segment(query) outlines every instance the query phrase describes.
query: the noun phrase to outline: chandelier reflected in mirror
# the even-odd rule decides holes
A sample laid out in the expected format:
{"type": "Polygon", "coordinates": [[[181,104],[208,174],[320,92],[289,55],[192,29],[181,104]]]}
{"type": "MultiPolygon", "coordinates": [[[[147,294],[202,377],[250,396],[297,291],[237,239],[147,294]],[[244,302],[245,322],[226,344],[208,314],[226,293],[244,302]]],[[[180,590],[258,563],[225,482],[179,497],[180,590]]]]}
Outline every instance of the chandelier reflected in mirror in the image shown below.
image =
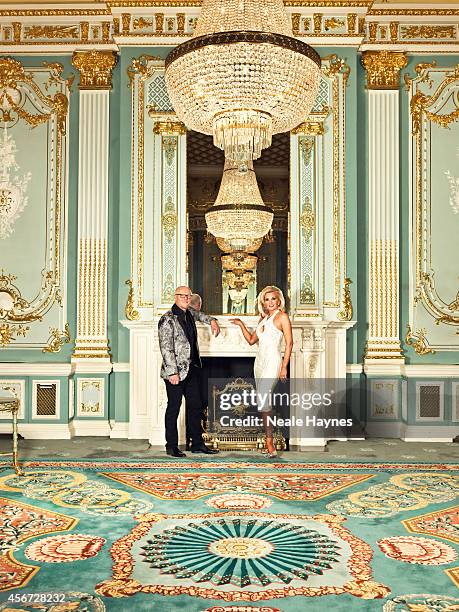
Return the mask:
{"type": "Polygon", "coordinates": [[[254,246],[255,242],[263,238],[270,230],[273,218],[273,211],[264,204],[258,186],[252,162],[248,162],[242,166],[236,162],[226,159],[221,185],[215,204],[205,214],[208,232],[217,238],[222,239],[230,246],[231,251],[241,251],[241,240],[254,246]]]}
{"type": "Polygon", "coordinates": [[[169,95],[176,114],[188,128],[206,134],[213,134],[214,145],[224,150],[226,159],[245,161],[259,158],[263,149],[270,146],[272,134],[289,131],[307,118],[317,93],[320,80],[320,56],[309,45],[293,37],[291,25],[281,0],[204,0],[193,36],[170,52],[166,60],[166,82],[169,95]]]}

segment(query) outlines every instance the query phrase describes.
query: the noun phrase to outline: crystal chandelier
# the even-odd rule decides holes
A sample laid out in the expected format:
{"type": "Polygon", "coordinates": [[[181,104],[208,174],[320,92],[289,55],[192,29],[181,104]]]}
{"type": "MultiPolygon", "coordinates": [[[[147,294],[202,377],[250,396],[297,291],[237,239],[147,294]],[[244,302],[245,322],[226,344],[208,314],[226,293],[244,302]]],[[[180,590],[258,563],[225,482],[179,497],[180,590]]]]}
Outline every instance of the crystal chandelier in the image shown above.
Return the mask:
{"type": "Polygon", "coordinates": [[[320,83],[320,56],[309,45],[293,37],[291,26],[281,0],[203,0],[202,7],[193,36],[170,52],[166,60],[166,85],[175,112],[188,128],[206,134],[213,134],[215,145],[224,150],[226,159],[245,161],[259,158],[263,149],[270,146],[272,134],[289,131],[307,118],[314,101],[320,83]]]}
{"type": "Polygon", "coordinates": [[[241,167],[237,162],[226,159],[220,190],[215,203],[205,215],[208,231],[218,239],[223,239],[230,247],[231,251],[239,251],[244,244],[252,243],[260,239],[269,232],[273,218],[273,211],[264,204],[260,194],[252,162],[248,162],[241,167]]]}

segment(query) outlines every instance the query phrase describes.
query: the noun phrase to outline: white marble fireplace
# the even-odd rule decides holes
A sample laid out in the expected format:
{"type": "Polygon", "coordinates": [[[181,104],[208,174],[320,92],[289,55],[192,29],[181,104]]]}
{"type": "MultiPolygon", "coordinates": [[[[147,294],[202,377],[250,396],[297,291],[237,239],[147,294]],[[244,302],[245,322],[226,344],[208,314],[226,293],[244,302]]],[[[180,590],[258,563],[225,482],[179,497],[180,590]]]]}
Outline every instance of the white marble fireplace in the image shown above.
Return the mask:
{"type": "MultiPolygon", "coordinates": [[[[164,446],[164,416],[167,400],[165,386],[159,374],[162,359],[159,349],[157,326],[158,317],[151,321],[121,321],[130,331],[130,390],[128,439],[148,439],[153,446],[164,446]]],[[[294,343],[290,365],[290,378],[346,378],[346,330],[354,325],[354,321],[342,322],[326,321],[316,317],[293,320],[293,335],[294,343]]],[[[220,315],[218,319],[221,329],[220,335],[216,338],[211,335],[210,327],[198,323],[198,329],[200,352],[203,357],[220,357],[255,356],[258,345],[249,346],[244,339],[239,328],[230,323],[230,316],[220,315]]],[[[303,438],[291,441],[300,448],[315,446],[323,447],[326,442],[322,439],[303,438]]],[[[247,326],[255,328],[258,318],[246,315],[244,319],[247,326]]],[[[181,410],[180,427],[182,442],[184,437],[184,411],[181,410]]]]}

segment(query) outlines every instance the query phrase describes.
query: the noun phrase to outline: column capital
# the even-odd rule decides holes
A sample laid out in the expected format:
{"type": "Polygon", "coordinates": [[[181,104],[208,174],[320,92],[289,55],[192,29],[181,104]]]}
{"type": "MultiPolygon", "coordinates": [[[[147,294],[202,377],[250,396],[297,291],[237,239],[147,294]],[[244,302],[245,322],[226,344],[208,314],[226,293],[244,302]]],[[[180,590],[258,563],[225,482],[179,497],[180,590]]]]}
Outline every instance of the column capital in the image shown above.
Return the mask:
{"type": "Polygon", "coordinates": [[[157,120],[154,125],[153,132],[158,135],[185,135],[187,130],[185,126],[182,122],[170,119],[166,120],[157,120]]]}
{"type": "Polygon", "coordinates": [[[72,58],[72,65],[80,71],[80,77],[79,90],[110,90],[112,87],[112,71],[117,61],[117,56],[114,51],[100,50],[92,50],[88,51],[74,51],[72,58]]]}
{"type": "Polygon", "coordinates": [[[367,73],[367,89],[372,90],[398,90],[400,82],[400,72],[407,64],[407,58],[406,53],[389,51],[364,51],[362,55],[362,63],[367,73]]]}
{"type": "Polygon", "coordinates": [[[324,124],[323,121],[305,121],[299,125],[295,128],[291,130],[291,135],[307,135],[314,136],[323,135],[325,132],[324,124]]]}

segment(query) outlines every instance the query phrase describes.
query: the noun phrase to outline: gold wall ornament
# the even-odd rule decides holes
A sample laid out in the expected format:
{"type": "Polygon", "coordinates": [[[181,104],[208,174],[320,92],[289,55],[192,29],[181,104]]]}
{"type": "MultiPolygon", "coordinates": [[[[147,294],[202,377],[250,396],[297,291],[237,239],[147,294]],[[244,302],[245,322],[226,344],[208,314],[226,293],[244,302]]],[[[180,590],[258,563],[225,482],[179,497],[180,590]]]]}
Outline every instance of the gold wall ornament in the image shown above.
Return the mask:
{"type": "Polygon", "coordinates": [[[299,13],[294,13],[291,15],[292,23],[292,31],[294,36],[298,36],[299,35],[300,27],[301,14],[299,13]]]}
{"type": "Polygon", "coordinates": [[[158,35],[162,34],[164,30],[164,13],[155,13],[155,33],[158,35]]]}
{"type": "Polygon", "coordinates": [[[135,18],[133,21],[133,28],[134,30],[150,28],[153,27],[153,19],[149,18],[139,17],[140,18],[135,18]]]}
{"type": "Polygon", "coordinates": [[[351,297],[350,288],[350,284],[352,284],[352,280],[349,278],[344,278],[343,299],[343,303],[342,310],[337,313],[337,318],[342,321],[351,321],[353,314],[353,307],[351,297]]]}
{"type": "Polygon", "coordinates": [[[395,90],[399,88],[400,78],[400,70],[407,66],[407,58],[406,54],[402,52],[382,51],[364,51],[362,55],[362,62],[367,74],[367,88],[371,90],[395,90]]]}
{"type": "Polygon", "coordinates": [[[408,39],[456,39],[456,25],[430,25],[418,24],[416,25],[402,25],[400,29],[401,33],[400,38],[405,40],[408,39]]]}
{"type": "Polygon", "coordinates": [[[112,72],[117,60],[117,54],[113,51],[104,51],[93,50],[89,51],[74,51],[72,58],[72,64],[80,71],[80,79],[79,90],[104,90],[111,89],[112,85],[112,72]]]}
{"type": "Polygon", "coordinates": [[[20,290],[14,283],[17,277],[7,273],[2,269],[0,272],[0,319],[4,319],[11,323],[30,322],[37,320],[41,320],[41,316],[23,312],[30,308],[30,303],[22,297],[20,290]]]}
{"type": "Polygon", "coordinates": [[[351,13],[347,15],[347,22],[348,34],[352,36],[356,34],[357,13],[351,13]]]}
{"type": "Polygon", "coordinates": [[[171,243],[177,228],[178,218],[175,210],[173,201],[171,196],[168,196],[165,205],[164,212],[161,219],[162,226],[164,234],[166,238],[167,242],[171,243]]]}
{"type": "Polygon", "coordinates": [[[304,238],[307,242],[311,239],[313,231],[315,230],[316,217],[310,201],[307,196],[300,217],[300,224],[304,238]]]}
{"type": "Polygon", "coordinates": [[[394,22],[390,22],[389,27],[390,35],[390,39],[392,43],[396,43],[398,39],[398,32],[399,22],[392,21],[394,22]]]}
{"type": "Polygon", "coordinates": [[[125,284],[129,286],[129,290],[127,299],[125,307],[125,315],[128,320],[139,320],[140,316],[139,312],[135,309],[134,302],[134,297],[133,280],[129,279],[125,281],[125,284]]]}
{"type": "Polygon", "coordinates": [[[76,25],[32,25],[24,28],[24,39],[35,39],[39,38],[52,39],[79,39],[79,27],[76,25]]]}
{"type": "Polygon", "coordinates": [[[327,31],[333,30],[341,28],[344,28],[345,24],[345,20],[340,18],[332,17],[330,18],[325,18],[324,23],[324,30],[327,31]]]}
{"type": "Polygon", "coordinates": [[[315,294],[313,286],[311,280],[311,276],[308,274],[306,274],[303,281],[300,292],[300,298],[301,304],[315,304],[315,294]]]}
{"type": "Polygon", "coordinates": [[[448,128],[449,124],[459,119],[459,107],[450,113],[442,114],[433,113],[427,110],[436,100],[439,97],[434,94],[433,96],[428,96],[418,91],[412,97],[410,103],[410,109],[412,117],[412,132],[414,136],[419,132],[423,114],[431,121],[444,128],[448,128]]]}
{"type": "MultiPolygon", "coordinates": [[[[156,121],[154,125],[153,132],[158,135],[163,135],[163,134],[179,136],[180,135],[185,135],[187,130],[185,126],[182,122],[178,121],[170,120],[164,120],[162,121],[156,121]]],[[[150,108],[149,111],[149,117],[154,117],[158,114],[154,109],[150,108]]]]}
{"type": "Polygon", "coordinates": [[[144,77],[148,77],[152,67],[148,66],[150,62],[158,62],[164,60],[160,56],[156,56],[144,54],[136,58],[134,58],[131,63],[127,68],[127,72],[129,80],[129,87],[131,87],[136,74],[138,74],[144,77]]]}
{"type": "Polygon", "coordinates": [[[161,139],[162,143],[162,148],[164,153],[164,157],[168,166],[171,166],[175,156],[177,148],[177,136],[165,136],[163,135],[161,139]]]}
{"type": "MultiPolygon", "coordinates": [[[[343,74],[344,83],[347,85],[351,70],[350,66],[347,63],[344,58],[339,57],[337,54],[331,54],[322,58],[322,71],[325,76],[332,78],[336,75],[343,74]]],[[[327,112],[327,116],[330,111],[328,108],[322,109],[327,112]]]]}
{"type": "Polygon", "coordinates": [[[426,337],[425,338],[426,330],[424,329],[420,329],[415,333],[413,333],[410,325],[408,323],[407,327],[407,331],[405,339],[406,344],[413,347],[415,351],[418,355],[435,354],[436,351],[429,347],[426,337]]]}
{"type": "Polygon", "coordinates": [[[60,330],[57,328],[50,328],[50,334],[47,346],[42,349],[42,352],[47,353],[56,353],[60,351],[64,343],[71,343],[70,331],[68,322],[65,325],[64,331],[60,330]]]}
{"type": "Polygon", "coordinates": [[[0,322],[0,346],[7,347],[10,343],[14,341],[20,336],[25,337],[27,332],[30,328],[27,326],[21,324],[17,325],[11,325],[5,322],[0,322]]]}
{"type": "Polygon", "coordinates": [[[324,123],[321,121],[305,121],[292,130],[291,131],[291,135],[296,135],[301,134],[315,136],[323,135],[325,132],[324,123]]]}
{"type": "Polygon", "coordinates": [[[323,14],[319,13],[315,13],[314,15],[313,13],[314,33],[316,35],[320,35],[322,27],[322,22],[323,14]]]}
{"type": "Polygon", "coordinates": [[[416,79],[418,83],[428,82],[430,87],[432,84],[432,79],[428,75],[428,68],[432,68],[436,66],[436,62],[434,59],[432,62],[426,63],[420,63],[415,66],[415,71],[417,76],[413,78],[407,73],[404,74],[405,88],[408,92],[413,82],[416,79]],[[423,73],[423,76],[419,76],[423,73]]]}

